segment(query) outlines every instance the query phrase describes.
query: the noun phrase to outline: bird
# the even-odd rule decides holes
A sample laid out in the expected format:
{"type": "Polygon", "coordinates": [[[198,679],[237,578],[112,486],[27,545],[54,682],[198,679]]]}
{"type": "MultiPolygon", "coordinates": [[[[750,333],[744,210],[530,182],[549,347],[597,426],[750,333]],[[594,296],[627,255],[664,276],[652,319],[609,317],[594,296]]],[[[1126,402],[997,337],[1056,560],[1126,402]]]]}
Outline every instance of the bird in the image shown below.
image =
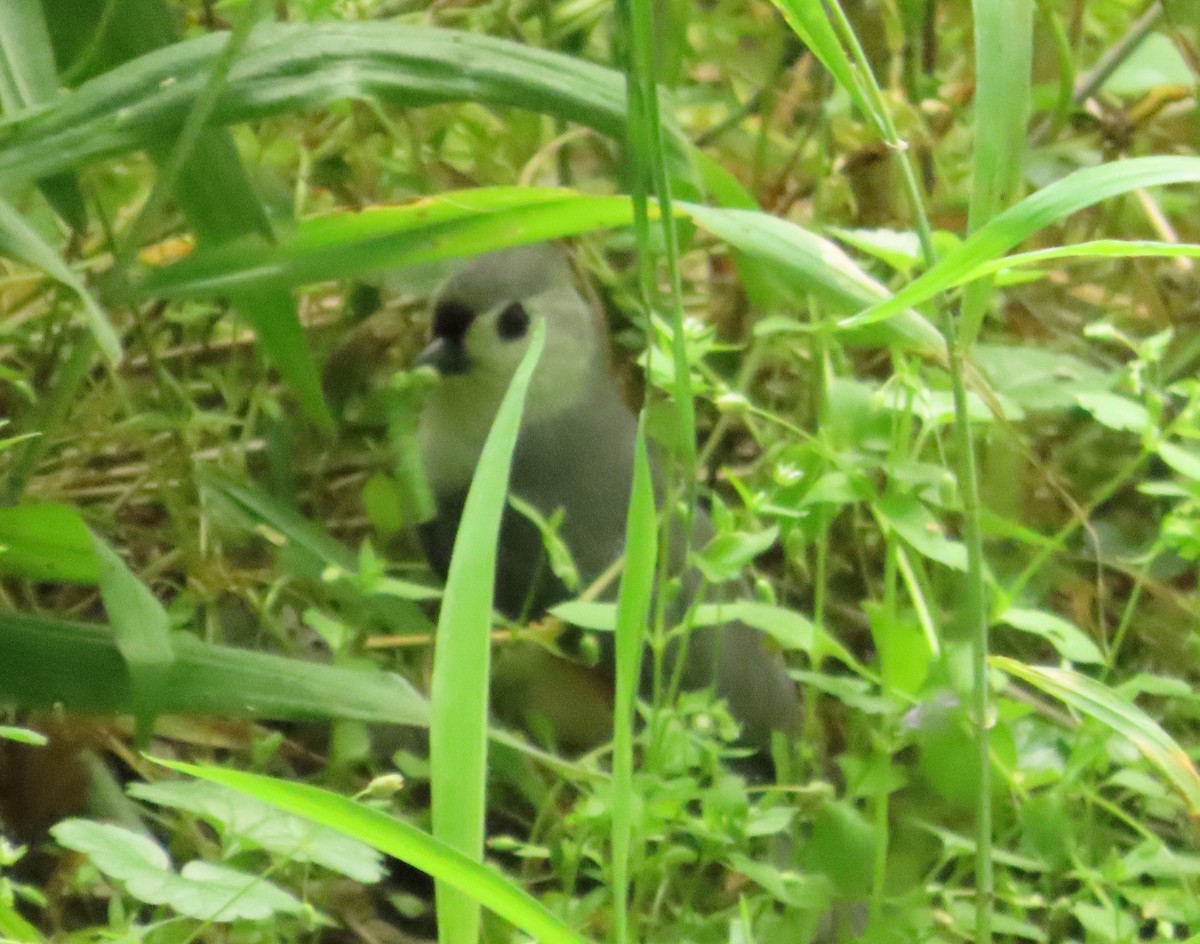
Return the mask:
{"type": "MultiPolygon", "coordinates": [[[[602,311],[580,291],[567,250],[553,242],[497,250],[471,259],[449,278],[432,303],[431,340],[416,361],[434,368],[441,377],[428,395],[418,422],[418,442],[437,513],[420,528],[420,539],[433,570],[445,579],[468,488],[493,420],[510,381],[527,348],[535,322],[545,322],[545,346],[530,383],[511,467],[509,493],[547,517],[562,514],[558,535],[570,551],[584,586],[605,574],[622,554],[638,423],[612,365],[608,326],[602,311]]],[[[799,717],[797,690],[777,649],[758,631],[738,621],[694,630],[688,641],[680,678],[687,689],[714,688],[741,727],[743,742],[760,749],[769,746],[772,731],[795,734],[799,717]]],[[[511,620],[536,619],[574,593],[546,564],[543,534],[528,517],[507,506],[502,519],[497,558],[494,607],[511,620]]],[[[714,532],[708,515],[698,508],[693,517],[690,544],[701,547],[714,532]]],[[[693,594],[701,582],[696,572],[675,573],[693,594]]],[[[737,584],[715,588],[723,598],[743,588],[737,584]]],[[[611,668],[612,642],[603,647],[603,661],[611,668]]]]}

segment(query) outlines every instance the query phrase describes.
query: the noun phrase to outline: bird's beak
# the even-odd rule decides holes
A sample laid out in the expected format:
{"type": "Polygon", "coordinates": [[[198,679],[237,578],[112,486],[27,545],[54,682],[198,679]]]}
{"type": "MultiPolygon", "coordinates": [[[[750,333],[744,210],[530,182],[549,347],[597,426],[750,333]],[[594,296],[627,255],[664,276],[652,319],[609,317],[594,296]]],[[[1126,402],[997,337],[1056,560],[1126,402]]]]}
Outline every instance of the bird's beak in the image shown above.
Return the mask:
{"type": "Polygon", "coordinates": [[[436,337],[424,349],[416,359],[414,367],[431,366],[441,374],[446,376],[465,373],[469,369],[471,362],[469,356],[460,341],[443,337],[436,337]]]}

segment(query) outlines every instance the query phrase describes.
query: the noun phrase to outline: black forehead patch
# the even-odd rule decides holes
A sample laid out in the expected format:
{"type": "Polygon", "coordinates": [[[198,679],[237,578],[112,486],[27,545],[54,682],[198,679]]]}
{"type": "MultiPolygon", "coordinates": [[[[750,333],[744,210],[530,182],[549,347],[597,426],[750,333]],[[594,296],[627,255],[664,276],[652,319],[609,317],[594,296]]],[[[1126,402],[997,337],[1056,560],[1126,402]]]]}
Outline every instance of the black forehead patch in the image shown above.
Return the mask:
{"type": "Polygon", "coordinates": [[[450,298],[443,298],[436,303],[433,315],[432,332],[435,337],[459,340],[465,335],[476,316],[476,312],[469,305],[456,299],[450,298]]]}

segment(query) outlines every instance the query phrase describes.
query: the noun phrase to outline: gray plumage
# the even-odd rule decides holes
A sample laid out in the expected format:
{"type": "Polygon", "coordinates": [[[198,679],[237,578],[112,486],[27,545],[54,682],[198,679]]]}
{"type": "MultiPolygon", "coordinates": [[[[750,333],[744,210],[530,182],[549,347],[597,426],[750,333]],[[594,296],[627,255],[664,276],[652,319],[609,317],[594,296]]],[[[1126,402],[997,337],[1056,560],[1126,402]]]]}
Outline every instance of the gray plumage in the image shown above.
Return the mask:
{"type": "MultiPolygon", "coordinates": [[[[443,373],[422,414],[419,431],[427,474],[437,502],[437,517],[423,528],[422,539],[433,568],[445,576],[467,489],[496,410],[528,342],[528,326],[536,319],[546,320],[546,347],[533,378],[513,461],[509,491],[548,516],[561,507],[566,513],[559,533],[574,557],[585,585],[601,575],[622,553],[637,420],[611,370],[606,325],[575,287],[565,253],[548,244],[500,251],[477,258],[450,279],[434,304],[433,340],[420,359],[443,373]]],[[[696,630],[690,638],[683,682],[694,689],[712,684],[729,703],[749,742],[764,745],[772,730],[795,731],[798,718],[796,691],[777,652],[765,647],[760,632],[734,622],[718,629],[696,630]]],[[[571,595],[545,565],[542,535],[526,518],[508,507],[502,522],[496,580],[496,607],[511,618],[536,617],[571,595]]],[[[711,522],[699,511],[691,541],[699,547],[711,536],[711,522]]],[[[714,591],[728,598],[739,588],[724,587],[714,591]]]]}

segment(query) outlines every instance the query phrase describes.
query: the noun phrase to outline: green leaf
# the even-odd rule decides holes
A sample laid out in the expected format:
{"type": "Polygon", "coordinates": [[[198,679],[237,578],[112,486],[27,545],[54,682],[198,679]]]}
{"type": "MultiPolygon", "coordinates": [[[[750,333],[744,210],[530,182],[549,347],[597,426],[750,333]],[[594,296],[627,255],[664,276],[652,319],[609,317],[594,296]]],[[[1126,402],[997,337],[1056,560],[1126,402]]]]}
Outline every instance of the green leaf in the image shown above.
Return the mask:
{"type": "Polygon", "coordinates": [[[278,914],[306,914],[310,907],[287,891],[256,874],[250,874],[219,864],[197,860],[184,865],[176,880],[168,882],[161,892],[162,902],[181,914],[200,920],[227,923],[239,920],[264,922],[278,914]]]}
{"type": "Polygon", "coordinates": [[[362,212],[328,214],[304,220],[274,246],[250,240],[197,252],[176,264],[149,273],[132,287],[139,296],[202,297],[267,285],[294,286],[332,279],[360,278],[402,266],[470,256],[507,246],[542,241],[601,228],[628,225],[632,217],[629,199],[621,196],[584,196],[562,188],[497,187],[451,192],[399,206],[378,206],[362,212]]]}
{"type": "Polygon", "coordinates": [[[589,630],[611,632],[615,631],[617,610],[616,604],[586,600],[570,600],[550,608],[550,614],[566,623],[589,630]]]}
{"type": "Polygon", "coordinates": [[[562,522],[562,512],[551,516],[552,520],[548,520],[536,507],[515,495],[510,495],[508,500],[511,507],[529,521],[539,532],[548,565],[553,573],[569,591],[577,591],[580,580],[579,572],[569,548],[558,532],[562,522]]]}
{"type": "MultiPolygon", "coordinates": [[[[972,5],[976,76],[970,201],[968,211],[968,232],[976,232],[1016,199],[1021,185],[1028,132],[1033,46],[1033,0],[975,0],[972,5]]],[[[992,285],[988,279],[970,283],[961,304],[960,349],[969,351],[977,336],[991,301],[992,285]]]]}
{"type": "Polygon", "coordinates": [[[112,824],[73,819],[63,821],[51,828],[51,833],[60,845],[86,855],[100,871],[121,883],[132,897],[144,903],[168,906],[183,915],[204,921],[230,922],[242,919],[261,921],[280,913],[304,913],[307,907],[293,896],[259,876],[200,861],[189,862],[179,874],[175,872],[165,852],[149,838],[112,824]]]}
{"type": "Polygon", "coordinates": [[[621,576],[616,609],[616,638],[612,794],[612,882],[618,941],[627,939],[628,927],[627,904],[630,886],[630,865],[635,836],[634,735],[637,696],[641,681],[646,628],[650,620],[658,555],[657,515],[653,480],[646,443],[646,413],[640,415],[636,438],[632,482],[627,514],[624,551],[625,565],[621,576]]]}
{"type": "Polygon", "coordinates": [[[751,601],[733,601],[703,604],[695,609],[694,626],[721,625],[731,622],[740,622],[759,630],[772,638],[784,649],[812,653],[817,637],[817,630],[810,620],[793,610],[770,604],[751,601]]]}
{"type": "MultiPolygon", "coordinates": [[[[722,602],[700,604],[690,615],[690,625],[694,627],[719,626],[732,622],[742,622],[769,635],[785,649],[812,652],[814,646],[816,629],[810,620],[793,610],[766,603],[733,600],[722,602]]],[[[612,632],[616,622],[616,605],[609,603],[581,600],[571,600],[557,605],[550,610],[551,614],[566,623],[593,631],[612,632]]]]}
{"type": "Polygon", "coordinates": [[[373,884],[385,875],[381,858],[374,848],[328,827],[319,825],[296,815],[285,813],[256,798],[216,784],[189,780],[130,784],[128,793],[137,798],[157,805],[192,812],[218,830],[227,853],[236,845],[246,844],[269,851],[291,862],[312,863],[342,874],[360,883],[373,884]]]}
{"type": "MultiPolygon", "coordinates": [[[[835,315],[877,304],[891,296],[886,288],[868,275],[837,245],[793,223],[762,212],[736,209],[721,209],[679,202],[676,208],[689,214],[696,223],[743,252],[766,264],[773,276],[787,286],[797,299],[812,294],[835,315]]],[[[936,328],[920,315],[903,306],[884,332],[853,327],[843,331],[839,323],[829,326],[848,344],[885,346],[893,343],[937,359],[945,358],[945,343],[936,328]]]]}
{"type": "MultiPolygon", "coordinates": [[[[242,289],[301,285],[332,279],[364,277],[398,267],[473,255],[509,246],[575,235],[596,229],[629,226],[633,219],[629,197],[585,195],[561,188],[495,187],[452,192],[400,206],[376,207],[364,212],[334,213],[302,221],[275,245],[248,240],[197,252],[180,262],[147,273],[130,288],[137,297],[209,297],[242,289]]],[[[674,208],[758,263],[795,299],[813,295],[835,314],[851,313],[889,296],[885,288],[865,274],[840,247],[790,222],[756,211],[714,208],[679,202],[674,208]]],[[[904,312],[886,327],[846,331],[842,340],[852,344],[896,344],[940,359],[945,347],[935,327],[914,312],[904,312]]]]}
{"type": "Polygon", "coordinates": [[[908,274],[922,262],[922,252],[918,236],[915,232],[884,229],[852,229],[833,227],[828,231],[840,241],[848,244],[861,252],[878,259],[899,273],[908,274]]]}
{"type": "Polygon", "coordinates": [[[333,419],[325,403],[318,368],[296,309],[296,303],[291,294],[276,286],[267,286],[256,290],[239,290],[230,293],[230,300],[238,313],[254,330],[263,352],[281,376],[295,391],[307,415],[326,431],[333,430],[333,419]]]}
{"type": "Polygon", "coordinates": [[[1089,664],[1105,664],[1104,656],[1091,638],[1073,624],[1055,614],[1039,610],[1009,608],[996,618],[996,622],[1036,635],[1046,640],[1066,659],[1073,662],[1089,664]]]}
{"type": "Polygon", "coordinates": [[[28,729],[6,725],[0,725],[0,739],[11,741],[32,746],[43,746],[49,743],[49,739],[39,732],[28,729]]]}
{"type": "Polygon", "coordinates": [[[1080,397],[1108,392],[1114,382],[1111,375],[1082,359],[1065,352],[1023,345],[978,344],[973,347],[973,357],[978,366],[985,370],[992,389],[1026,410],[1067,410],[1079,404],[1080,397]]]}
{"type": "Polygon", "coordinates": [[[1092,415],[1099,423],[1113,430],[1137,433],[1142,433],[1149,429],[1152,421],[1149,413],[1143,405],[1127,397],[1105,392],[1085,393],[1076,394],[1076,400],[1080,407],[1092,415]]]}
{"type": "Polygon", "coordinates": [[[873,640],[878,653],[882,677],[888,688],[908,696],[916,696],[929,676],[933,663],[934,653],[921,621],[915,613],[892,614],[888,608],[878,603],[867,603],[865,607],[873,640]]]}
{"type": "Polygon", "coordinates": [[[772,0],[789,26],[813,53],[864,114],[874,116],[875,112],[872,99],[865,86],[865,81],[858,73],[829,21],[822,4],[804,0],[772,0]]]}
{"type": "Polygon", "coordinates": [[[779,533],[778,528],[770,527],[758,532],[729,532],[716,535],[706,546],[694,555],[694,564],[712,584],[718,584],[738,577],[751,562],[776,543],[779,533]]]}
{"type": "Polygon", "coordinates": [[[946,537],[940,523],[924,505],[915,496],[907,494],[892,494],[884,497],[871,507],[883,527],[893,532],[921,555],[956,570],[966,571],[966,550],[961,542],[946,537]]]}
{"type": "MultiPolygon", "coordinates": [[[[7,115],[26,107],[54,99],[59,94],[59,82],[56,74],[54,53],[47,30],[46,13],[41,3],[5,3],[0,8],[0,106],[7,115]]],[[[39,181],[39,187],[61,218],[77,231],[83,231],[87,225],[86,206],[76,178],[72,173],[62,173],[39,181]]]]}
{"type": "Polygon", "coordinates": [[[1156,445],[1156,450],[1165,463],[1178,473],[1191,481],[1200,481],[1200,453],[1168,442],[1161,442],[1156,445]]]}

